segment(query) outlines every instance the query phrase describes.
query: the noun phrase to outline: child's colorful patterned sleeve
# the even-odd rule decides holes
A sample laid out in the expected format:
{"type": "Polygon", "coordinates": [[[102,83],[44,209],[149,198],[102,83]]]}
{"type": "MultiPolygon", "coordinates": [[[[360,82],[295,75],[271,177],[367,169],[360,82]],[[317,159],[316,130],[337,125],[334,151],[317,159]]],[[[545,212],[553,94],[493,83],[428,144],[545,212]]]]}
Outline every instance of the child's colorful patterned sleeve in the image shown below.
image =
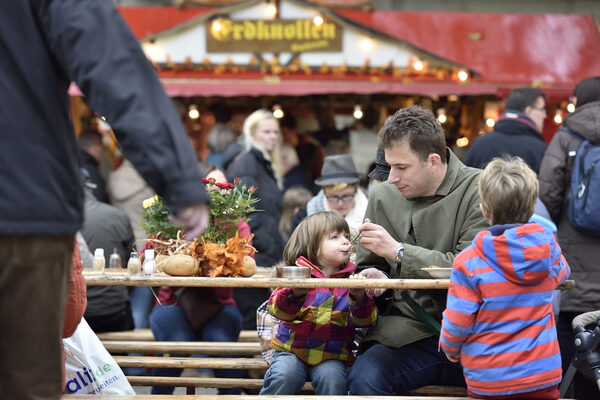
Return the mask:
{"type": "Polygon", "coordinates": [[[374,326],[378,319],[378,311],[374,301],[371,295],[365,294],[362,300],[358,301],[350,295],[350,324],[354,327],[367,327],[374,326]]]}
{"type": "Polygon", "coordinates": [[[468,276],[468,271],[466,266],[463,262],[458,262],[458,257],[455,261],[451,276],[450,287],[448,292],[446,309],[443,314],[442,330],[440,340],[441,347],[444,352],[449,355],[459,355],[461,351],[462,346],[471,333],[475,322],[476,315],[480,307],[481,299],[476,289],[472,287],[473,282],[468,276]]]}
{"type": "Polygon", "coordinates": [[[267,308],[270,314],[281,320],[288,321],[293,321],[303,305],[305,297],[298,298],[294,296],[291,288],[285,288],[276,291],[271,295],[268,303],[267,308]]]}

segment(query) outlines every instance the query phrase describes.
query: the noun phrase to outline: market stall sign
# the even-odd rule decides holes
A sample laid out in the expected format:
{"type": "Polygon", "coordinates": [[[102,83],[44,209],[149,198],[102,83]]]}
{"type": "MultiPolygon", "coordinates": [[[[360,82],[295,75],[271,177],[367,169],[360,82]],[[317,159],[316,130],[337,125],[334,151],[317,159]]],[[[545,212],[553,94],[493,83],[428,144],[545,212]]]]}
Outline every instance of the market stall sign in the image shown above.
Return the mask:
{"type": "Polygon", "coordinates": [[[341,26],[331,21],[326,21],[320,26],[315,25],[311,19],[295,20],[219,20],[206,23],[207,39],[206,47],[208,53],[214,53],[257,52],[261,53],[270,52],[280,53],[287,52],[295,53],[308,52],[342,52],[342,39],[343,31],[341,26]]]}

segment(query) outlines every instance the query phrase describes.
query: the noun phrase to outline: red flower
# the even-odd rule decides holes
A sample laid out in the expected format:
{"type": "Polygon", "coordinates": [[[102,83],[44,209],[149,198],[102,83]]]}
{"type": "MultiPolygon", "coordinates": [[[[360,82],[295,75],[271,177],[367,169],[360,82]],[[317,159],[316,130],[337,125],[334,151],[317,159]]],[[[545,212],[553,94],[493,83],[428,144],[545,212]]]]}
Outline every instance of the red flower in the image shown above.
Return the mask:
{"type": "Polygon", "coordinates": [[[252,186],[248,189],[249,193],[253,194],[251,193],[253,193],[257,190],[256,189],[254,186],[252,186]]]}
{"type": "Polygon", "coordinates": [[[203,183],[208,184],[210,183],[209,179],[203,178],[202,179],[203,183]]]}
{"type": "Polygon", "coordinates": [[[239,186],[241,182],[241,178],[237,177],[234,180],[234,182],[237,187],[238,184],[239,186]]]}
{"type": "Polygon", "coordinates": [[[216,186],[222,189],[234,189],[234,186],[232,184],[228,183],[216,183],[216,186]]]}

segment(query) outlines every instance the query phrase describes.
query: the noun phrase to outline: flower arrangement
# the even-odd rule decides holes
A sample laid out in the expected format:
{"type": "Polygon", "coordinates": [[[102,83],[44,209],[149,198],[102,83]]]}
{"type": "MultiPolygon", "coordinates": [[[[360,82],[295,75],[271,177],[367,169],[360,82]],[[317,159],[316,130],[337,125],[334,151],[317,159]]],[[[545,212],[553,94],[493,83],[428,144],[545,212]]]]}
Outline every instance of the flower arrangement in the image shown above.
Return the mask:
{"type": "MultiPolygon", "coordinates": [[[[180,268],[175,263],[165,259],[163,271],[172,275],[238,276],[251,276],[256,269],[256,265],[250,256],[255,250],[250,244],[251,238],[241,238],[237,227],[241,221],[248,222],[247,214],[257,211],[253,206],[258,200],[252,196],[255,191],[254,187],[241,186],[241,180],[237,177],[233,183],[218,183],[213,179],[202,179],[207,186],[211,201],[209,209],[210,221],[209,226],[202,236],[191,242],[182,239],[183,233],[169,219],[169,212],[162,198],[157,195],[143,201],[142,227],[149,237],[145,248],[154,248],[158,255],[177,256],[177,261],[186,262],[186,268],[180,268]]],[[[162,263],[157,260],[159,271],[162,263]]]]}
{"type": "Polygon", "coordinates": [[[209,210],[210,218],[210,224],[203,236],[204,241],[225,245],[228,239],[234,237],[238,229],[238,225],[241,220],[248,222],[247,214],[257,211],[253,206],[258,200],[252,197],[255,191],[254,187],[248,188],[244,185],[240,187],[241,182],[241,178],[236,178],[233,185],[229,183],[216,183],[213,177],[202,181],[207,185],[211,201],[209,210]]]}
{"type": "Polygon", "coordinates": [[[169,211],[161,198],[157,195],[143,201],[142,206],[143,206],[141,226],[149,237],[155,238],[172,239],[176,239],[178,230],[180,229],[169,220],[169,211]]]}

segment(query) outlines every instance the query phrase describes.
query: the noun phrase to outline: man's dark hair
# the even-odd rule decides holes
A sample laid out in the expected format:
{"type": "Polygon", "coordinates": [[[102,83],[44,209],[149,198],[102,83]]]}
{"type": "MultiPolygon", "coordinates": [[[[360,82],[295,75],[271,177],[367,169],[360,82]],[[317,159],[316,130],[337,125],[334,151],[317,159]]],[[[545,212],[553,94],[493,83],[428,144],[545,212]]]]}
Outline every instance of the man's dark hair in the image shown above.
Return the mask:
{"type": "Polygon", "coordinates": [[[371,107],[365,107],[363,111],[363,116],[361,120],[361,124],[370,129],[371,129],[375,128],[379,121],[380,116],[378,111],[375,108],[371,107]]]}
{"type": "Polygon", "coordinates": [[[202,162],[198,162],[197,167],[201,178],[205,178],[209,175],[208,174],[216,170],[220,170],[220,169],[216,164],[212,163],[202,162]]]}
{"type": "Polygon", "coordinates": [[[521,87],[513,90],[509,95],[506,101],[506,110],[514,110],[524,112],[526,107],[534,105],[536,101],[539,97],[546,98],[546,94],[541,90],[529,87],[521,87]]]}
{"type": "Polygon", "coordinates": [[[216,122],[225,124],[226,123],[230,121],[232,117],[232,114],[230,108],[222,104],[218,103],[213,105],[210,109],[210,110],[213,114],[216,121],[216,122]]]}
{"type": "Polygon", "coordinates": [[[434,153],[439,155],[443,163],[446,163],[446,148],[445,133],[431,112],[418,106],[411,106],[411,107],[398,110],[396,113],[388,117],[379,133],[379,139],[382,147],[386,149],[400,144],[407,140],[411,148],[419,157],[422,161],[426,161],[430,154],[434,153]]]}
{"type": "Polygon", "coordinates": [[[288,113],[287,112],[281,120],[280,118],[280,124],[281,128],[287,128],[291,130],[293,130],[297,129],[297,119],[288,113]]]}
{"type": "Polygon", "coordinates": [[[577,99],[577,107],[583,106],[585,104],[591,102],[600,101],[600,77],[593,77],[584,80],[579,83],[576,87],[574,93],[577,99]]]}
{"type": "Polygon", "coordinates": [[[102,144],[102,135],[98,131],[92,130],[86,130],[81,133],[77,141],[80,148],[84,150],[88,150],[94,145],[102,144]]]}

